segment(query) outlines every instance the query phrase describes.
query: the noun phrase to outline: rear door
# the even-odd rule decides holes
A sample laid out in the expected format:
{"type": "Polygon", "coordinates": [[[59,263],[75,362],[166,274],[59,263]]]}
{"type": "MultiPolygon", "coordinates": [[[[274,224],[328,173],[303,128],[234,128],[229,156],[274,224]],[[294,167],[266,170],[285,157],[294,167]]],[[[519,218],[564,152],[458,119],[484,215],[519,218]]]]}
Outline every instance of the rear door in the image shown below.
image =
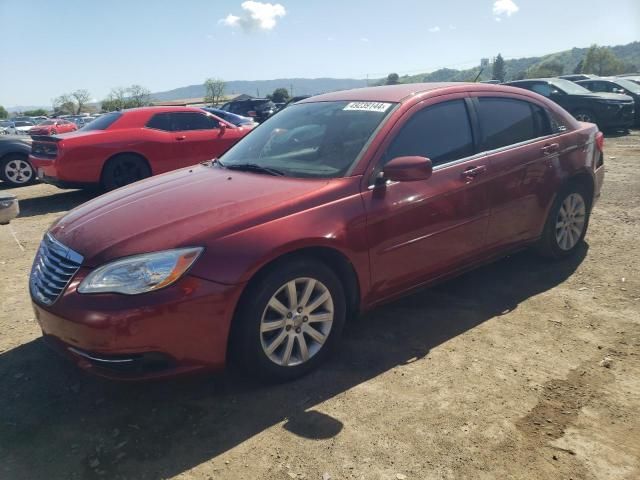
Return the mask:
{"type": "Polygon", "coordinates": [[[544,221],[547,206],[553,195],[553,162],[557,162],[567,140],[553,134],[550,113],[540,105],[517,96],[499,97],[478,93],[474,100],[480,131],[480,149],[486,153],[486,161],[492,172],[488,185],[488,196],[491,212],[487,237],[487,248],[501,248],[535,237],[544,221]]]}
{"type": "Polygon", "coordinates": [[[367,227],[369,240],[373,298],[381,299],[390,296],[446,273],[471,260],[483,250],[488,222],[488,208],[486,181],[487,168],[485,158],[476,154],[466,94],[454,94],[423,101],[407,112],[390,133],[377,162],[372,179],[381,171],[385,163],[396,157],[411,155],[425,156],[431,159],[434,167],[432,177],[425,181],[399,182],[371,186],[362,194],[367,212],[367,227]]]}

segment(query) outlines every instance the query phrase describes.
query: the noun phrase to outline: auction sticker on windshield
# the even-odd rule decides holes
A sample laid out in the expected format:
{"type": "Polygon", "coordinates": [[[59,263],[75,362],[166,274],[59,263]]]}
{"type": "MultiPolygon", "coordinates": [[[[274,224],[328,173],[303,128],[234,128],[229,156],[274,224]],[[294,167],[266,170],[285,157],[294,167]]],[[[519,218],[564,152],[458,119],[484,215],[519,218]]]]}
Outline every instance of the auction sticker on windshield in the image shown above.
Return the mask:
{"type": "Polygon", "coordinates": [[[342,109],[345,111],[365,111],[380,112],[384,112],[392,105],[391,103],[375,102],[351,102],[342,109]]]}

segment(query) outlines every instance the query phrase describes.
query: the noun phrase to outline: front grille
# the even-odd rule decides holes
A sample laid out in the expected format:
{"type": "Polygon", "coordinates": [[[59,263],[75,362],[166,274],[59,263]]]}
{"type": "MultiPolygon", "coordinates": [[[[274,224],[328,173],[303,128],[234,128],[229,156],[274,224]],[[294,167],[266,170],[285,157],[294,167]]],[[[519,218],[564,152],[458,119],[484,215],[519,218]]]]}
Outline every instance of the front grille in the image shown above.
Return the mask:
{"type": "Polygon", "coordinates": [[[84,257],[60,243],[47,233],[41,243],[33,264],[30,277],[30,291],[33,298],[40,303],[46,305],[52,305],[62,293],[82,263],[84,257]]]}

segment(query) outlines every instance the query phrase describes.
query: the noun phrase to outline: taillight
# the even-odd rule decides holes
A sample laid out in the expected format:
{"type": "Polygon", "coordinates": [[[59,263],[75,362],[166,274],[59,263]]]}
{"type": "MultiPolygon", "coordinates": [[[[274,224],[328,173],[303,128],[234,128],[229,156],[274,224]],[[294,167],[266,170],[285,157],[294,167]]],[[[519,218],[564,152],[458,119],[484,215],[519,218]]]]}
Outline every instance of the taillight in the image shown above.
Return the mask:
{"type": "Polygon", "coordinates": [[[604,152],[604,136],[602,132],[598,130],[595,140],[596,146],[600,152],[604,152]]]}

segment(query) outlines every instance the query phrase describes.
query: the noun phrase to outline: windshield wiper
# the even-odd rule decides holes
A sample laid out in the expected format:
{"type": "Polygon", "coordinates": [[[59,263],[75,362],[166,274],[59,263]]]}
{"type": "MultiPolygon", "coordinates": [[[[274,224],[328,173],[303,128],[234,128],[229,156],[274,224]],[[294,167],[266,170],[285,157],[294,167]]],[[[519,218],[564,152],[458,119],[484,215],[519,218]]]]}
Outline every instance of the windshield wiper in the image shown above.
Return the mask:
{"type": "MultiPolygon", "coordinates": [[[[223,167],[231,170],[248,171],[260,173],[266,173],[270,175],[277,176],[285,176],[284,172],[270,167],[265,167],[254,163],[234,164],[228,164],[224,163],[223,167]]],[[[216,163],[220,163],[219,161],[216,163]]]]}

